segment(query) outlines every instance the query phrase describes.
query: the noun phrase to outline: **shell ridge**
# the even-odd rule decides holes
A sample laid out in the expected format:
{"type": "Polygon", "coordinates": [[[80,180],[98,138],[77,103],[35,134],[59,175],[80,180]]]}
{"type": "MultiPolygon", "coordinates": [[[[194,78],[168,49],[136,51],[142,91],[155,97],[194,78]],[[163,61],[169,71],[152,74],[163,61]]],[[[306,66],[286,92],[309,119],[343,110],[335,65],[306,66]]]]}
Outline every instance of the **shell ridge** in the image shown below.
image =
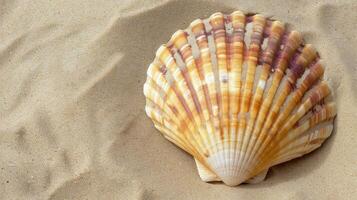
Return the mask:
{"type": "MultiPolygon", "coordinates": [[[[159,74],[159,77],[155,76],[149,76],[145,84],[146,87],[144,87],[147,91],[151,87],[150,85],[154,86],[157,89],[166,90],[164,89],[165,87],[163,86],[168,84],[164,78],[159,74]],[[163,84],[161,84],[159,85],[152,79],[156,77],[157,82],[158,81],[163,84]]],[[[167,111],[171,111],[170,106],[169,109],[165,109],[164,107],[161,106],[165,106],[169,104],[160,104],[160,105],[153,102],[157,107],[161,107],[163,109],[161,109],[165,114],[167,111]]],[[[191,147],[188,145],[189,143],[185,135],[187,134],[184,134],[184,136],[183,140],[188,147],[186,148],[190,148],[192,153],[194,152],[193,149],[194,149],[192,145],[191,146],[191,147]]],[[[158,98],[151,98],[151,96],[150,95],[146,95],[147,97],[147,101],[154,101],[158,100],[160,96],[155,96],[158,98]]],[[[155,68],[156,68],[156,70],[154,69],[153,75],[159,73],[158,66],[153,64],[150,69],[155,68]]],[[[168,116],[172,116],[174,117],[170,119],[176,119],[176,115],[172,113],[168,116]]],[[[154,116],[150,115],[148,115],[152,118],[154,116]]],[[[178,118],[176,121],[175,123],[178,123],[177,120],[179,120],[178,118]]],[[[161,124],[163,123],[163,120],[161,120],[161,124]]],[[[168,134],[168,132],[166,129],[166,134],[168,134]]],[[[166,86],[167,90],[169,90],[168,86],[167,88],[166,86]]],[[[177,133],[176,133],[176,135],[181,135],[177,133]]],[[[171,124],[172,126],[175,124],[171,124]]],[[[166,99],[162,100],[165,101],[165,100],[166,99]]],[[[157,123],[154,124],[157,125],[157,123]]],[[[162,129],[161,125],[160,127],[162,129]]],[[[154,91],[156,90],[151,90],[154,91]]]]}
{"type": "MultiPolygon", "coordinates": [[[[281,152],[276,150],[275,155],[274,162],[280,161],[281,157],[286,157],[286,158],[291,154],[297,154],[293,152],[299,152],[302,150],[306,150],[307,147],[309,147],[307,152],[302,154],[310,153],[309,152],[318,147],[316,145],[320,146],[321,145],[323,140],[327,138],[331,132],[329,128],[331,124],[329,124],[314,132],[307,135],[302,136],[295,142],[288,143],[289,147],[288,148],[284,148],[284,153],[280,154],[278,153],[281,152]],[[308,146],[312,145],[311,146],[311,147],[308,146]]],[[[290,159],[294,159],[296,157],[292,156],[291,155],[290,159]]]]}
{"type": "Polygon", "coordinates": [[[159,60],[162,64],[166,65],[168,70],[172,75],[173,79],[172,82],[174,82],[170,85],[177,98],[178,102],[172,106],[176,108],[181,105],[183,109],[179,109],[185,111],[183,112],[178,112],[181,117],[180,113],[184,113],[188,114],[186,119],[183,115],[181,118],[182,121],[184,121],[187,127],[190,131],[191,132],[186,135],[190,136],[190,137],[189,141],[193,141],[196,143],[198,152],[202,152],[202,154],[205,154],[204,148],[204,144],[203,144],[201,139],[196,133],[195,135],[195,130],[198,130],[190,109],[186,102],[185,98],[184,98],[179,91],[181,91],[177,88],[176,84],[178,81],[179,83],[177,75],[178,76],[182,79],[180,70],[179,70],[171,53],[165,46],[162,46],[158,51],[158,56],[159,60]]]}
{"type": "MultiPolygon", "coordinates": [[[[283,149],[279,149],[275,148],[273,152],[269,155],[275,155],[272,163],[275,165],[274,163],[278,164],[282,158],[291,160],[302,155],[306,154],[319,147],[325,139],[329,137],[332,131],[333,126],[329,120],[334,117],[333,113],[329,113],[333,115],[322,119],[320,118],[318,123],[312,126],[310,125],[311,121],[308,121],[304,128],[301,126],[293,130],[297,132],[296,140],[284,140],[285,144],[286,143],[283,149]],[[305,132],[319,125],[324,122],[327,122],[327,124],[308,134],[305,134],[305,132]],[[280,154],[278,153],[283,152],[280,154]]],[[[321,115],[316,117],[322,117],[321,115]]]]}
{"type": "MultiPolygon", "coordinates": [[[[304,135],[306,131],[315,127],[331,119],[336,116],[336,111],[335,104],[333,103],[328,103],[319,107],[319,110],[312,114],[312,116],[303,123],[303,125],[298,126],[296,129],[300,128],[303,129],[298,131],[302,132],[300,133],[304,135]]],[[[276,136],[284,137],[283,132],[281,132],[281,134],[276,136]]],[[[278,140],[281,142],[285,141],[282,139],[283,140],[278,140]]],[[[288,133],[285,133],[285,137],[286,135],[288,133]]]]}
{"type": "MultiPolygon", "coordinates": [[[[227,105],[225,106],[227,110],[226,111],[225,115],[227,136],[227,149],[232,149],[232,136],[230,131],[231,129],[231,107],[230,107],[232,99],[231,94],[232,90],[231,86],[232,82],[232,73],[231,58],[233,53],[231,50],[232,40],[230,15],[224,15],[224,23],[225,39],[224,37],[225,42],[225,46],[226,56],[225,60],[227,73],[226,84],[227,90],[226,103],[227,105]]],[[[227,160],[226,166],[227,165],[229,169],[230,168],[231,168],[232,151],[228,151],[227,160]]],[[[221,80],[224,82],[225,79],[221,80]]]]}
{"type": "Polygon", "coordinates": [[[290,32],[288,38],[283,42],[286,42],[276,62],[277,62],[276,66],[275,71],[272,77],[272,83],[269,89],[266,97],[264,100],[258,115],[257,121],[257,125],[254,127],[253,134],[257,139],[248,150],[249,155],[250,155],[248,159],[245,163],[245,168],[250,165],[251,161],[256,157],[257,149],[261,143],[262,137],[266,136],[261,131],[262,126],[264,125],[266,116],[269,111],[279,85],[281,80],[282,79],[289,60],[300,45],[302,41],[301,35],[297,32],[293,31],[290,32]]]}
{"type": "Polygon", "coordinates": [[[224,153],[222,156],[214,156],[219,152],[225,149],[224,137],[224,133],[222,127],[222,123],[221,119],[222,115],[222,107],[221,90],[219,72],[219,66],[217,56],[217,51],[215,43],[215,38],[213,28],[210,22],[210,18],[215,15],[221,15],[221,13],[214,13],[207,19],[203,23],[203,27],[205,32],[205,36],[207,40],[207,47],[208,49],[207,54],[209,59],[207,59],[209,66],[210,73],[212,73],[211,83],[212,91],[215,91],[212,95],[215,100],[215,104],[213,105],[214,113],[213,112],[215,130],[216,138],[214,145],[217,146],[217,150],[207,158],[207,161],[216,173],[216,170],[212,163],[225,163],[226,157],[224,153]]]}
{"type": "MultiPolygon", "coordinates": [[[[233,43],[234,42],[233,37],[231,15],[226,15],[224,19],[225,28],[225,32],[226,38],[225,36],[226,50],[227,54],[226,52],[227,78],[227,110],[226,117],[227,123],[226,121],[227,127],[227,136],[228,140],[227,143],[228,149],[233,149],[234,142],[233,138],[234,138],[233,134],[235,134],[230,131],[232,130],[231,123],[233,121],[232,116],[232,109],[231,105],[235,105],[231,103],[234,101],[234,95],[233,93],[235,88],[233,88],[235,79],[234,76],[235,76],[232,63],[233,56],[234,52],[233,43]]],[[[232,168],[232,161],[234,153],[231,151],[229,151],[227,156],[228,158],[228,163],[225,165],[228,165],[228,168],[232,168]]]]}
{"type": "MultiPolygon", "coordinates": [[[[270,129],[272,124],[276,119],[280,113],[280,109],[288,96],[292,91],[297,79],[301,76],[307,66],[316,58],[317,58],[315,52],[311,52],[310,50],[311,46],[305,46],[301,53],[298,53],[296,59],[292,59],[291,66],[292,66],[296,68],[300,68],[299,76],[293,73],[288,73],[287,76],[287,81],[283,81],[282,86],[282,90],[278,96],[277,95],[277,100],[272,106],[267,117],[266,124],[265,122],[262,130],[262,134],[263,133],[271,132],[265,137],[263,137],[263,142],[261,143],[265,143],[265,140],[270,138],[270,136],[275,135],[276,130],[275,129],[269,130],[270,129]],[[303,62],[303,64],[301,60],[305,61],[303,62]],[[314,55],[309,55],[312,54],[314,55]]],[[[260,146],[261,148],[264,146],[260,146]]],[[[258,150],[256,151],[259,151],[259,147],[258,150]]]]}
{"type": "MultiPolygon", "coordinates": [[[[213,72],[213,67],[211,61],[211,55],[209,41],[207,34],[207,28],[203,21],[198,19],[192,22],[190,26],[191,30],[194,35],[196,41],[195,41],[199,49],[199,53],[202,64],[202,68],[206,75],[204,81],[207,86],[210,97],[210,101],[212,108],[210,115],[212,116],[214,128],[213,133],[214,138],[219,142],[220,136],[218,113],[217,96],[214,73],[213,72]]],[[[215,144],[217,151],[224,148],[215,144]]],[[[222,158],[217,158],[219,159],[213,162],[223,162],[222,158]]]]}
{"type": "MultiPolygon", "coordinates": [[[[202,88],[204,99],[205,105],[207,109],[206,113],[203,109],[203,113],[205,121],[208,122],[207,133],[208,134],[211,141],[211,145],[214,149],[213,150],[214,152],[217,151],[217,147],[218,146],[214,145],[214,140],[216,139],[216,135],[214,132],[214,119],[212,118],[213,114],[212,109],[212,105],[209,93],[209,89],[205,80],[204,73],[205,73],[203,68],[202,63],[201,53],[198,53],[201,55],[195,58],[194,59],[194,64],[198,74],[200,81],[200,87],[202,88]]],[[[193,33],[192,37],[194,38],[194,42],[197,46],[199,52],[200,51],[200,47],[197,43],[197,39],[195,34],[193,33]]],[[[193,49],[194,44],[189,43],[192,47],[193,49]]],[[[191,30],[192,29],[192,25],[190,25],[191,30]]],[[[197,89],[200,90],[200,89],[201,88],[197,89]]]]}
{"type": "MultiPolygon", "coordinates": [[[[161,108],[164,108],[166,104],[165,104],[167,96],[170,94],[170,87],[168,86],[168,82],[164,79],[162,75],[160,74],[159,67],[153,63],[152,63],[149,70],[151,72],[146,81],[144,87],[144,94],[146,95],[146,99],[151,101],[156,105],[161,108]]],[[[170,109],[162,109],[162,112],[167,113],[165,112],[170,111],[170,109]]],[[[174,121],[176,118],[177,120],[176,115],[172,114],[169,116],[173,116],[174,121]]]]}
{"type": "MultiPolygon", "coordinates": [[[[241,105],[241,110],[240,114],[247,115],[249,111],[251,101],[252,91],[253,89],[256,70],[260,54],[263,38],[264,29],[266,29],[266,18],[259,14],[253,16],[253,31],[251,35],[251,38],[249,46],[248,55],[248,61],[247,59],[248,68],[246,74],[246,79],[244,85],[244,90],[241,105]]],[[[238,130],[238,142],[245,143],[246,138],[245,133],[247,118],[245,115],[241,119],[238,130]]],[[[241,165],[240,161],[245,153],[241,153],[236,159],[237,165],[241,165]]],[[[241,176],[239,170],[242,167],[238,167],[237,171],[238,177],[242,178],[242,174],[241,176]]],[[[242,148],[244,146],[240,144],[238,152],[244,152],[242,148]]],[[[240,180],[242,182],[246,180],[240,180]]]]}
{"type": "MultiPolygon", "coordinates": [[[[216,82],[217,92],[218,90],[217,96],[219,112],[220,124],[220,131],[223,149],[228,149],[227,138],[228,140],[228,121],[227,117],[228,113],[228,85],[228,77],[226,57],[227,52],[226,37],[224,17],[222,13],[215,13],[209,17],[209,23],[211,26],[211,34],[213,37],[213,41],[214,45],[211,45],[216,52],[210,55],[217,61],[217,66],[218,78],[216,82]]],[[[227,168],[227,162],[225,162],[229,160],[229,154],[228,156],[226,151],[222,156],[224,168],[227,168]]]]}
{"type": "Polygon", "coordinates": [[[194,102],[196,111],[198,113],[198,117],[197,121],[199,121],[198,127],[199,129],[197,130],[202,138],[205,144],[205,148],[210,154],[212,153],[208,147],[212,146],[213,139],[211,137],[212,134],[208,134],[207,129],[211,122],[204,120],[202,109],[206,107],[205,101],[199,100],[198,95],[203,96],[203,94],[199,91],[197,87],[195,89],[192,83],[192,79],[196,81],[197,85],[202,85],[201,81],[199,77],[192,53],[191,45],[188,42],[187,37],[188,33],[181,30],[178,30],[172,37],[170,41],[173,45],[170,49],[175,52],[174,45],[179,56],[183,61],[185,63],[185,67],[181,68],[181,71],[185,82],[190,92],[194,102]]]}
{"type": "MultiPolygon", "coordinates": [[[[261,106],[261,101],[263,97],[263,94],[265,90],[265,84],[269,76],[270,71],[273,60],[275,54],[278,49],[278,47],[282,41],[281,38],[284,31],[284,27],[282,23],[278,21],[274,21],[270,27],[269,35],[267,35],[268,39],[268,45],[264,51],[262,60],[263,70],[259,78],[256,91],[251,106],[250,111],[251,109],[250,116],[248,123],[247,132],[249,135],[247,142],[243,143],[242,149],[248,152],[248,148],[251,142],[255,140],[251,133],[254,127],[256,120],[256,118],[261,106]]],[[[239,163],[244,163],[247,158],[248,153],[242,158],[240,158],[239,163]]],[[[241,171],[243,166],[241,165],[237,171],[241,171]]]]}
{"type": "MultiPolygon", "coordinates": [[[[309,131],[315,129],[313,128],[322,129],[332,126],[331,121],[332,115],[331,118],[321,119],[320,117],[319,122],[313,125],[310,125],[311,121],[312,120],[307,120],[305,123],[300,125],[292,130],[287,137],[286,137],[280,141],[280,144],[281,148],[279,149],[275,149],[275,153],[276,155],[280,155],[280,153],[285,151],[285,150],[290,148],[289,144],[294,143],[298,143],[305,138],[309,139],[307,141],[313,140],[314,136],[314,132],[318,130],[316,130],[312,133],[309,133],[309,131]]],[[[328,137],[328,135],[321,135],[324,137],[328,137]]]]}
{"type": "Polygon", "coordinates": [[[285,122],[287,116],[292,112],[293,108],[294,107],[298,104],[303,96],[304,93],[309,90],[313,86],[315,82],[319,80],[319,78],[323,76],[324,71],[320,63],[321,62],[316,62],[310,69],[309,73],[308,74],[304,80],[303,80],[301,85],[294,91],[292,95],[292,99],[288,102],[287,101],[287,105],[285,109],[279,117],[275,120],[274,124],[272,124],[272,128],[273,132],[276,132],[285,122]]]}
{"type": "MultiPolygon", "coordinates": [[[[240,99],[242,87],[242,79],[243,55],[245,43],[244,42],[246,19],[245,15],[241,12],[233,12],[230,16],[231,21],[233,30],[231,36],[231,55],[230,59],[231,67],[231,77],[229,77],[230,84],[229,87],[231,95],[230,96],[230,107],[229,105],[230,119],[231,123],[230,128],[232,144],[231,149],[236,149],[237,141],[237,133],[239,121],[238,120],[238,115],[240,104],[240,99]]],[[[234,168],[236,162],[237,152],[230,151],[231,154],[229,156],[230,160],[233,160],[229,166],[229,168],[234,168]]]]}
{"type": "MultiPolygon", "coordinates": [[[[267,135],[268,140],[265,140],[258,150],[257,154],[258,156],[263,155],[269,155],[270,151],[275,148],[267,148],[270,147],[274,147],[279,140],[287,134],[290,129],[294,126],[296,122],[300,119],[315,105],[329,94],[330,92],[326,83],[322,83],[315,87],[313,93],[305,101],[299,108],[296,113],[292,115],[285,125],[282,128],[279,132],[273,133],[269,132],[267,135]],[[273,140],[272,144],[269,142],[273,140]]],[[[320,120],[325,120],[328,115],[332,114],[332,110],[331,106],[326,107],[316,114],[314,119],[314,117],[310,118],[310,127],[316,123],[320,120]],[[328,108],[328,112],[326,112],[327,110],[328,108]]]]}

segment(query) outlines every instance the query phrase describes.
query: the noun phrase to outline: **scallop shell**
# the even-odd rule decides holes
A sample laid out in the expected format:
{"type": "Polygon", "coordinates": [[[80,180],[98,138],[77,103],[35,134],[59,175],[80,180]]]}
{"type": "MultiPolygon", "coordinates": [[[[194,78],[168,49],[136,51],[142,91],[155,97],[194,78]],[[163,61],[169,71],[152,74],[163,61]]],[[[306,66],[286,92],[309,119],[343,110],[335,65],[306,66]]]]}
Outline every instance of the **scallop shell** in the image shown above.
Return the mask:
{"type": "Polygon", "coordinates": [[[187,30],[179,30],[173,34],[168,43],[163,45],[157,50],[155,60],[149,65],[144,91],[146,98],[146,113],[152,120],[156,128],[169,140],[193,156],[196,162],[199,174],[203,181],[222,181],[229,186],[235,186],[245,182],[258,182],[262,180],[270,167],[304,155],[318,148],[331,133],[333,128],[333,120],[336,113],[335,105],[332,101],[328,85],[323,80],[324,69],[318,54],[311,44],[304,44],[301,34],[296,31],[289,31],[282,22],[266,18],[260,14],[246,15],[242,12],[236,11],[228,15],[216,13],[204,20],[198,19],[192,22],[187,30]]]}

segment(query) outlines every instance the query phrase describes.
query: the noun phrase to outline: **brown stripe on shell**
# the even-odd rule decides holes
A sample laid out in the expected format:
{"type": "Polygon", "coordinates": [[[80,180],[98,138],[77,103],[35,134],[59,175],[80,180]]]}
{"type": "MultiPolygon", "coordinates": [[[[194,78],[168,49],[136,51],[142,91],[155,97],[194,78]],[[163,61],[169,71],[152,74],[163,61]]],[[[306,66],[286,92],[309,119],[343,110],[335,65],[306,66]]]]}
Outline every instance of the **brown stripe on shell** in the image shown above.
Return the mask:
{"type": "MultiPolygon", "coordinates": [[[[177,89],[176,83],[183,79],[184,78],[179,76],[182,76],[180,71],[180,73],[176,73],[176,75],[180,78],[176,78],[174,69],[178,70],[178,68],[170,51],[167,47],[163,46],[157,51],[157,56],[162,63],[166,65],[170,72],[173,76],[174,77],[173,84],[170,85],[178,100],[177,104],[175,102],[173,105],[176,106],[179,104],[183,107],[183,110],[179,111],[180,114],[186,113],[187,118],[183,117],[182,120],[186,122],[185,123],[187,126],[182,130],[189,129],[192,135],[192,139],[196,142],[199,152],[205,152],[205,147],[204,142],[200,136],[199,132],[197,132],[198,128],[199,122],[194,116],[192,112],[193,111],[194,113],[194,109],[190,108],[187,103],[186,99],[182,95],[182,93],[178,87],[177,89]],[[168,60],[169,60],[172,59],[171,63],[165,63],[167,59],[168,60]]],[[[180,86],[184,86],[186,85],[182,85],[180,86]]]]}
{"type": "Polygon", "coordinates": [[[270,143],[274,137],[278,139],[274,139],[278,141],[279,141],[281,137],[285,136],[291,128],[295,125],[297,121],[303,117],[316,103],[320,101],[327,96],[330,92],[330,91],[326,83],[322,82],[314,88],[313,87],[313,91],[307,99],[300,106],[296,113],[291,116],[285,124],[280,130],[279,132],[275,133],[271,131],[266,134],[267,137],[257,151],[257,156],[258,156],[256,160],[261,160],[261,155],[266,155],[265,153],[269,148],[266,147],[269,145],[275,145],[270,143]]]}
{"type": "MultiPolygon", "coordinates": [[[[188,44],[187,40],[185,39],[186,35],[186,33],[182,31],[177,31],[172,37],[171,39],[173,44],[176,48],[177,49],[177,53],[182,57],[186,64],[186,66],[180,69],[184,78],[188,88],[190,90],[196,110],[201,117],[202,115],[202,110],[201,105],[198,99],[197,94],[193,86],[191,78],[192,73],[189,72],[189,70],[194,70],[197,68],[194,66],[188,66],[187,59],[191,54],[192,56],[192,52],[189,47],[188,44]],[[183,45],[187,45],[185,49],[181,49],[183,45]]],[[[170,47],[170,50],[173,50],[173,47],[170,47]]]]}
{"type": "MultiPolygon", "coordinates": [[[[280,111],[280,109],[288,96],[293,90],[295,86],[297,79],[301,77],[301,76],[304,72],[307,66],[317,58],[317,56],[316,52],[310,45],[306,45],[302,51],[291,64],[293,72],[288,74],[287,77],[287,81],[283,83],[282,88],[282,90],[276,102],[272,107],[267,117],[267,121],[265,123],[263,127],[262,132],[266,132],[270,129],[272,124],[276,119],[277,116],[280,111]]],[[[273,129],[272,132],[276,131],[277,130],[273,129]]]]}
{"type": "Polygon", "coordinates": [[[202,20],[195,20],[195,21],[191,23],[190,27],[196,39],[196,42],[201,52],[200,53],[200,57],[196,59],[196,64],[201,67],[198,67],[202,70],[199,70],[200,74],[200,75],[204,81],[203,85],[205,92],[206,96],[208,93],[209,97],[207,100],[207,105],[209,108],[210,115],[214,116],[218,114],[213,112],[212,107],[215,105],[217,105],[216,92],[214,84],[207,85],[207,80],[206,82],[205,76],[209,73],[213,73],[212,70],[212,65],[210,62],[210,56],[208,46],[208,42],[207,35],[206,33],[204,24],[202,20]],[[207,52],[203,58],[203,56],[202,50],[207,48],[207,52]],[[203,66],[207,65],[207,67],[203,66]]]}
{"type": "Polygon", "coordinates": [[[254,159],[257,152],[257,149],[261,143],[262,140],[265,135],[264,133],[261,133],[261,129],[265,121],[265,119],[269,110],[281,80],[283,76],[288,63],[290,59],[302,42],[301,36],[297,31],[292,31],[289,35],[284,46],[282,51],[277,59],[276,64],[275,73],[273,74],[272,83],[268,91],[267,95],[262,104],[257,119],[256,124],[253,130],[252,137],[257,138],[253,144],[248,147],[247,153],[249,157],[246,164],[247,165],[254,159]]]}
{"type": "MultiPolygon", "coordinates": [[[[199,19],[194,21],[190,24],[190,28],[196,41],[196,43],[199,49],[199,56],[196,60],[196,65],[200,68],[199,72],[202,79],[205,97],[207,103],[207,107],[209,107],[209,111],[210,117],[213,122],[213,126],[209,132],[213,134],[213,138],[218,140],[220,136],[220,125],[218,111],[214,108],[218,108],[217,94],[216,87],[214,81],[213,67],[211,61],[207,35],[206,28],[202,20],[199,19]]],[[[220,147],[216,144],[216,150],[220,147]]]]}
{"type": "MultiPolygon", "coordinates": [[[[330,104],[323,105],[320,109],[319,111],[314,114],[303,124],[295,129],[297,131],[297,135],[293,137],[301,137],[303,133],[321,123],[331,119],[332,118],[336,115],[336,111],[335,104],[333,103],[328,103],[330,104]]],[[[265,152],[265,156],[258,165],[264,165],[268,164],[269,160],[268,158],[271,157],[276,157],[276,155],[280,152],[284,151],[284,147],[285,148],[294,140],[283,140],[283,135],[277,135],[277,137],[273,138],[269,146],[268,151],[265,152]]],[[[312,142],[321,144],[321,141],[315,140],[314,142],[311,134],[306,137],[307,142],[312,142]]]]}
{"type": "Polygon", "coordinates": [[[282,126],[289,114],[293,111],[294,107],[298,104],[305,93],[308,89],[312,87],[313,84],[317,81],[323,76],[324,70],[320,62],[316,62],[310,69],[309,73],[302,82],[299,88],[297,88],[292,95],[292,96],[291,100],[287,103],[287,106],[285,106],[285,110],[281,113],[276,121],[275,121],[273,127],[272,125],[272,130],[278,130],[278,128],[282,126]]]}
{"type": "Polygon", "coordinates": [[[227,60],[226,53],[227,55],[226,39],[225,22],[224,17],[222,13],[215,13],[209,17],[209,22],[212,27],[212,34],[214,38],[216,47],[216,53],[218,65],[218,72],[219,78],[218,85],[220,89],[220,94],[218,95],[219,109],[220,113],[219,115],[221,119],[221,139],[223,140],[228,137],[229,120],[228,119],[229,102],[228,79],[228,73],[227,60]]]}
{"type": "MultiPolygon", "coordinates": [[[[162,96],[162,102],[165,102],[165,104],[161,103],[160,104],[156,104],[157,106],[162,108],[161,110],[165,113],[167,113],[166,116],[171,116],[171,119],[175,121],[172,121],[177,125],[180,132],[175,134],[177,135],[181,134],[186,142],[186,144],[190,144],[191,143],[187,141],[191,141],[193,140],[189,138],[192,133],[189,133],[189,130],[185,127],[188,127],[185,121],[181,119],[179,119],[180,117],[183,113],[179,113],[176,108],[175,106],[170,105],[170,95],[169,97],[170,92],[166,90],[166,95],[162,96]],[[175,116],[177,117],[172,117],[175,116]]],[[[168,84],[166,80],[165,81],[164,76],[160,75],[161,72],[163,68],[166,68],[166,66],[161,64],[158,60],[155,59],[153,63],[151,65],[148,71],[148,78],[145,84],[150,86],[148,87],[152,87],[156,89],[154,90],[160,90],[164,91],[166,89],[163,89],[164,85],[168,84]],[[150,79],[153,78],[155,79],[150,79]],[[161,84],[156,84],[159,83],[161,84]]],[[[185,148],[190,149],[194,156],[196,154],[200,159],[200,155],[197,150],[195,150],[194,146],[188,146],[185,148]]],[[[147,97],[147,100],[150,100],[151,95],[146,93],[145,93],[147,97]]],[[[157,127],[161,130],[164,128],[160,126],[158,127],[156,122],[155,125],[157,127]]],[[[169,134],[171,133],[167,132],[165,133],[171,135],[169,134]]],[[[154,100],[155,99],[151,99],[153,102],[154,100]]],[[[161,93],[163,92],[159,92],[157,93],[161,93]]],[[[171,96],[174,97],[176,96],[171,96]]]]}
{"type": "MultiPolygon", "coordinates": [[[[228,77],[229,103],[229,109],[228,114],[229,122],[228,139],[229,137],[228,146],[229,149],[235,149],[237,144],[237,139],[238,119],[238,115],[240,104],[240,99],[242,87],[242,70],[243,64],[244,40],[245,27],[246,23],[245,20],[245,16],[241,11],[236,11],[227,16],[232,28],[231,34],[227,34],[228,38],[227,43],[228,43],[227,50],[228,57],[227,58],[228,77]]],[[[231,151],[228,156],[229,159],[236,159],[235,154],[231,151]]],[[[236,164],[231,162],[228,167],[231,168],[236,164]]]]}
{"type": "MultiPolygon", "coordinates": [[[[270,28],[270,34],[268,40],[268,44],[263,54],[263,68],[262,72],[258,81],[257,88],[254,95],[250,110],[250,116],[249,121],[246,132],[249,134],[247,141],[244,141],[242,149],[244,150],[248,150],[255,138],[251,138],[251,133],[255,124],[256,118],[260,109],[264,91],[265,91],[265,85],[269,76],[270,71],[274,56],[276,53],[280,44],[282,36],[284,32],[284,25],[280,22],[276,21],[271,24],[270,28]]],[[[243,164],[247,157],[245,156],[241,160],[243,164]]]]}
{"type": "MultiPolygon", "coordinates": [[[[258,59],[260,49],[263,38],[263,34],[265,26],[266,20],[262,15],[254,15],[252,23],[253,23],[253,31],[251,37],[251,42],[249,45],[247,65],[248,68],[246,74],[246,78],[244,86],[242,99],[240,107],[239,115],[245,117],[240,118],[238,132],[237,131],[238,136],[237,143],[244,141],[246,125],[246,119],[245,115],[248,113],[250,105],[250,100],[252,96],[252,92],[254,84],[254,80],[258,59]]],[[[242,152],[243,145],[238,147],[240,152],[242,152]]],[[[240,157],[235,159],[241,160],[242,158],[240,157]]]]}
{"type": "Polygon", "coordinates": [[[185,81],[189,88],[195,102],[197,111],[200,117],[201,122],[202,126],[205,126],[199,134],[203,134],[203,137],[210,138],[208,141],[208,146],[212,146],[213,140],[209,134],[206,130],[210,130],[214,126],[209,113],[203,113],[202,110],[207,111],[207,106],[206,101],[208,97],[203,90],[203,78],[201,78],[199,74],[199,70],[196,65],[196,63],[192,55],[192,50],[191,46],[188,42],[187,36],[187,32],[182,31],[178,30],[171,38],[173,44],[177,50],[177,53],[182,56],[183,59],[186,65],[186,67],[182,69],[182,72],[185,77],[185,81]],[[196,88],[194,88],[193,83],[195,83],[196,88]],[[182,55],[187,55],[183,57],[182,55]]]}

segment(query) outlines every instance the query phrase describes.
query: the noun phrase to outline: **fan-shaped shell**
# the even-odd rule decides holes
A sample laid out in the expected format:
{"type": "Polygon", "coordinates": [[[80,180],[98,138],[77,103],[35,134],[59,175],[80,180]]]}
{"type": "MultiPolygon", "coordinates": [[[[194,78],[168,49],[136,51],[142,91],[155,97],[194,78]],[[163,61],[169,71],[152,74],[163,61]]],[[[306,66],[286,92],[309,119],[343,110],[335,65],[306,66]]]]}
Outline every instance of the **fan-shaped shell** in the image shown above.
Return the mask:
{"type": "Polygon", "coordinates": [[[156,128],[169,140],[190,154],[195,158],[200,177],[205,181],[221,181],[232,186],[245,182],[260,174],[254,181],[264,179],[267,170],[272,166],[301,156],[318,148],[331,133],[336,112],[334,103],[325,99],[331,92],[326,82],[322,81],[324,70],[318,54],[310,44],[304,44],[300,32],[287,30],[284,24],[259,15],[246,15],[238,10],[229,15],[215,13],[205,20],[196,20],[191,23],[188,29],[175,32],[167,44],[162,45],[157,51],[155,59],[148,68],[144,92],[146,99],[146,113],[152,120],[156,128]]]}

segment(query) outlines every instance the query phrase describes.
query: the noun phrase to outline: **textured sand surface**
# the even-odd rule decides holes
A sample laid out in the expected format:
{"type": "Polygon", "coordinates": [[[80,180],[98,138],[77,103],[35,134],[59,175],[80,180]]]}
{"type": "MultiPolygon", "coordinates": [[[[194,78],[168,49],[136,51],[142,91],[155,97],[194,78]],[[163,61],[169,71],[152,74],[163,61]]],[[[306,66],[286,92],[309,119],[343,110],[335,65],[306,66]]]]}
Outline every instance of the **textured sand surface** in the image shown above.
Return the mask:
{"type": "Polygon", "coordinates": [[[357,199],[357,58],[355,49],[357,45],[357,1],[338,1],[280,0],[256,1],[160,1],[129,0],[115,1],[56,1],[0,0],[0,199],[121,199],[126,200],[165,199],[357,199]],[[267,180],[257,185],[242,185],[234,188],[219,184],[209,184],[202,182],[198,176],[193,159],[161,136],[144,112],[144,98],[142,90],[147,68],[160,44],[165,43],[175,30],[187,27],[191,21],[197,18],[204,18],[217,11],[228,13],[237,9],[247,12],[258,12],[290,24],[293,28],[302,32],[307,42],[315,45],[326,64],[326,77],[331,85],[338,107],[338,114],[334,133],[320,149],[304,157],[272,168],[267,180]]]}

